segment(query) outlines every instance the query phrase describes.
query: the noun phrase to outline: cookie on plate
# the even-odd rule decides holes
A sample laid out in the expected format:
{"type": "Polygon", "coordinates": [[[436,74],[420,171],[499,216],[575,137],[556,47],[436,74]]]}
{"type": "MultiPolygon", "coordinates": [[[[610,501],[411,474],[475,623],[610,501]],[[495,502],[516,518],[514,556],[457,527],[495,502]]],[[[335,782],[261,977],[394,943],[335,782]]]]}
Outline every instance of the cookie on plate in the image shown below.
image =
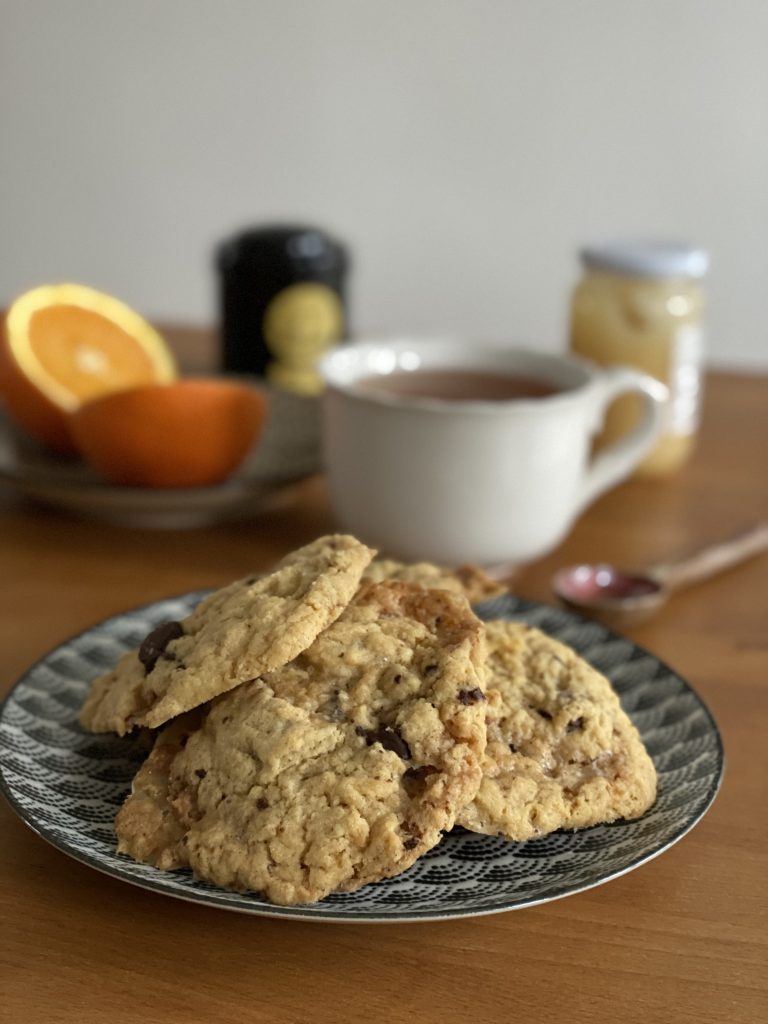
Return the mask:
{"type": "Polygon", "coordinates": [[[349,535],[325,536],[291,554],[271,575],[243,579],[209,595],[183,622],[166,623],[153,630],[138,649],[126,654],[113,670],[96,679],[79,715],[82,725],[92,732],[114,731],[121,735],[138,725],[153,728],[258,675],[284,665],[312,643],[316,636],[338,617],[357,591],[361,575],[374,552],[349,535]]]}
{"type": "Polygon", "coordinates": [[[209,707],[204,706],[182,714],[162,728],[155,738],[154,746],[133,781],[131,795],[125,802],[118,815],[116,827],[119,836],[129,836],[129,849],[124,849],[121,840],[117,852],[130,852],[135,860],[150,863],[163,870],[171,870],[185,864],[184,838],[185,832],[177,815],[170,812],[170,798],[171,766],[191,735],[200,728],[209,707]]]}
{"type": "Polygon", "coordinates": [[[429,588],[442,589],[464,594],[471,604],[478,603],[504,593],[507,589],[496,580],[489,576],[481,567],[469,564],[460,566],[454,569],[440,567],[428,562],[405,564],[391,559],[376,559],[368,565],[363,574],[363,581],[376,582],[391,580],[414,583],[429,588]]]}
{"type": "Polygon", "coordinates": [[[154,753],[140,770],[116,824],[120,851],[165,868],[190,866],[198,876],[225,887],[262,891],[271,902],[289,904],[315,901],[336,890],[351,891],[367,883],[400,873],[437,842],[479,788],[485,739],[482,626],[462,596],[393,582],[372,585],[290,665],[244,684],[213,702],[197,732],[162,734],[154,753]]]}
{"type": "Polygon", "coordinates": [[[656,793],[656,770],[637,732],[608,681],[568,647],[530,626],[504,621],[486,622],[488,704],[488,738],[481,785],[472,803],[460,814],[458,823],[471,830],[522,841],[560,828],[575,829],[619,819],[640,817],[654,802],[656,793]]]}

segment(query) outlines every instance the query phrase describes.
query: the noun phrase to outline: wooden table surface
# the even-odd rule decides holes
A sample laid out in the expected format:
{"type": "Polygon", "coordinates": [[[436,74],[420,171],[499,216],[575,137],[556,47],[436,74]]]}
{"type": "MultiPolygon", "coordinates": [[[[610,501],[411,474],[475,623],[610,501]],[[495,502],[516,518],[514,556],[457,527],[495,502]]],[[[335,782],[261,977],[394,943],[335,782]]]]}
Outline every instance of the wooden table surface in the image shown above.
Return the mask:
{"type": "MultiPolygon", "coordinates": [[[[709,813],[685,839],[657,859],[607,885],[542,906],[488,917],[414,925],[327,925],[248,917],[155,895],[94,872],[50,847],[24,826],[0,799],[0,1022],[15,1022],[318,1022],[597,1021],[756,1024],[768,1018],[768,557],[764,556],[676,596],[655,621],[625,631],[687,678],[712,709],[723,734],[728,764],[723,789],[709,813]]],[[[285,552],[332,528],[322,478],[297,486],[280,510],[257,512],[245,522],[176,533],[134,530],[86,522],[21,502],[9,487],[0,490],[0,693],[42,654],[72,634],[120,610],[179,592],[220,584],[268,565],[285,552]]],[[[580,560],[609,560],[636,567],[729,534],[768,516],[768,378],[713,374],[708,381],[701,441],[692,463],[670,480],[625,483],[594,504],[555,553],[519,573],[513,590],[525,597],[551,602],[550,577],[555,567],[580,560]]],[[[182,332],[172,337],[190,365],[205,366],[206,337],[182,332]]]]}

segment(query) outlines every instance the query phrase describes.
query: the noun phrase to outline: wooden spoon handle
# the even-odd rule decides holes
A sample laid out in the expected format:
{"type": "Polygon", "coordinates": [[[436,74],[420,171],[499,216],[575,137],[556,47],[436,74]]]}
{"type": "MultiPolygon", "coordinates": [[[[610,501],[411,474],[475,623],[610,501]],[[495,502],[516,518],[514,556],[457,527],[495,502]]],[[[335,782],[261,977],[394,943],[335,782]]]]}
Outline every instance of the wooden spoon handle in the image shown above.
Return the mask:
{"type": "Polygon", "coordinates": [[[650,575],[669,590],[674,590],[700,580],[705,579],[740,563],[768,549],[768,523],[759,523],[748,530],[726,541],[705,548],[685,558],[657,565],[650,570],[650,575]]]}

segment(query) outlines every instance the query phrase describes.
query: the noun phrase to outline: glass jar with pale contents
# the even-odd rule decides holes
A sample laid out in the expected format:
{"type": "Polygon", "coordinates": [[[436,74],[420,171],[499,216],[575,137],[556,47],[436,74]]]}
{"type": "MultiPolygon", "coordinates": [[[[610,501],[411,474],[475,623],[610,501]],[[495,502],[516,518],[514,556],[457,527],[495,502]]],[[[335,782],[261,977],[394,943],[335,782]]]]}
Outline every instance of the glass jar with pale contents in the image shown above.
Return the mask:
{"type": "MultiPolygon", "coordinates": [[[[635,471],[636,475],[658,476],[673,472],[684,463],[692,451],[698,424],[701,395],[703,296],[701,281],[708,269],[708,256],[703,250],[679,244],[636,242],[586,247],[580,254],[585,273],[571,296],[570,350],[602,366],[629,365],[649,373],[667,385],[669,392],[665,430],[657,445],[635,471]]],[[[620,396],[608,412],[605,428],[596,445],[600,448],[630,431],[640,417],[641,403],[636,395],[620,396]]]]}

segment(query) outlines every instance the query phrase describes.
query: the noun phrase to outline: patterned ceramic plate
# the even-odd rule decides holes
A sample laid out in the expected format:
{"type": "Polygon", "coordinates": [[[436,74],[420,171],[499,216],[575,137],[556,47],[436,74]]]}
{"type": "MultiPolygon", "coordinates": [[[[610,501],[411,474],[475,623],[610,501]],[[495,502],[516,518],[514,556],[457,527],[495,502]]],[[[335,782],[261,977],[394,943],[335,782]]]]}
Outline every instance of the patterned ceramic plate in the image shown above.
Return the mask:
{"type": "Polygon", "coordinates": [[[182,619],[203,595],[199,593],[159,602],[105,621],[55,649],[25,674],[8,696],[0,714],[0,784],[13,809],[37,833],[59,849],[98,870],[145,888],[196,902],[262,915],[331,921],[404,921],[474,916],[541,903],[587,889],[625,873],[664,851],[688,832],[705,813],[717,793],[723,770],[722,743],[710,712],[689,685],[650,654],[599,625],[554,608],[503,596],[479,607],[482,617],[524,620],[568,644],[609,677],[638,728],[659,772],[659,795],[655,806],[640,820],[559,833],[522,843],[455,830],[404,874],[348,894],[331,895],[317,904],[286,908],[271,906],[255,894],[230,892],[194,879],[189,872],[164,873],[116,854],[112,821],[148,748],[138,740],[83,733],[76,717],[90,681],[161,622],[182,619]]]}

